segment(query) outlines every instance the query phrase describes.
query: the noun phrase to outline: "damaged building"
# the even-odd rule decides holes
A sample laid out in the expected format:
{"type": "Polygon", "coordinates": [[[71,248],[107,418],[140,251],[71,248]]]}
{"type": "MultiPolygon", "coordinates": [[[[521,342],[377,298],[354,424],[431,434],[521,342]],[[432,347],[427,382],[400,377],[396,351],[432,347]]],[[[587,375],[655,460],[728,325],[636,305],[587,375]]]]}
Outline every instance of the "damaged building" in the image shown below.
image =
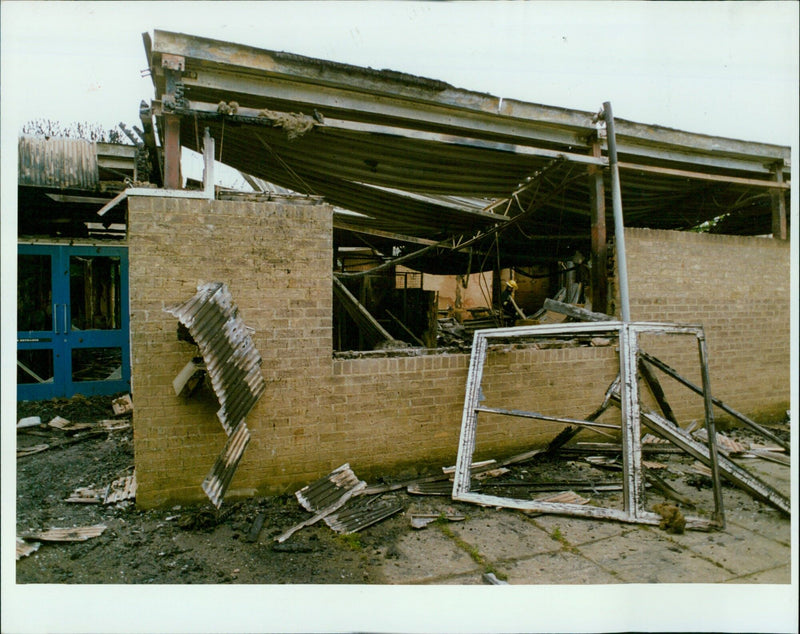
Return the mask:
{"type": "MultiPolygon", "coordinates": [[[[19,332],[20,398],[42,398],[60,371],[37,357],[64,354],[51,342],[83,337],[71,350],[73,384],[83,347],[121,351],[104,366],[93,356],[100,382],[121,376],[106,392],[132,391],[138,504],[145,507],[294,490],[349,462],[362,478],[419,473],[423,464],[455,464],[469,383],[473,334],[491,328],[553,326],[548,337],[536,330],[488,344],[480,389],[467,398],[482,420],[470,429],[469,455],[456,480],[462,494],[469,488],[468,462],[546,446],[572,421],[581,421],[603,402],[621,367],[619,328],[570,328],[567,305],[629,321],[700,325],[709,350],[699,365],[697,344],[643,327],[637,346],[695,385],[705,386],[707,368],[714,396],[749,417],[783,417],[789,405],[789,148],[702,135],[620,120],[593,103],[584,111],[538,105],[463,90],[437,80],[358,67],[157,30],[143,39],[156,99],[141,106],[140,140],[129,160],[139,171],[117,190],[92,195],[81,220],[124,229],[115,238],[82,235],[65,246],[33,236],[42,229],[20,223],[20,278],[46,280],[24,315],[41,322],[19,332]],[[230,192],[213,185],[214,161],[239,169],[254,191],[230,192]],[[205,182],[185,183],[180,171],[182,147],[202,153],[206,160],[205,182]],[[64,291],[41,257],[74,266],[75,289],[64,291]],[[511,407],[540,414],[538,419],[505,416],[511,407]]],[[[662,394],[643,381],[638,395],[644,409],[668,402],[672,420],[683,425],[708,418],[707,399],[665,380],[662,394]]],[[[620,430],[619,409],[599,413],[596,434],[620,430]]],[[[79,196],[62,188],[48,198],[79,196]]]]}

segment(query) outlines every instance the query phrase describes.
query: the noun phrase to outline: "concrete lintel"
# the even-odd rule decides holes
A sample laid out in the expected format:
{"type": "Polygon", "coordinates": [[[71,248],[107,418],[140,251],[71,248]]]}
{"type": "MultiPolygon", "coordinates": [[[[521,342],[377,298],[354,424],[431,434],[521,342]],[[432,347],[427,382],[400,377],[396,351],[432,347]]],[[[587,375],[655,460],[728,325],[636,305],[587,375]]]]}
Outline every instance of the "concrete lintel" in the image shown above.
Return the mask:
{"type": "Polygon", "coordinates": [[[126,191],[128,196],[158,197],[167,198],[179,198],[202,199],[208,199],[208,195],[204,191],[198,190],[186,190],[158,188],[130,188],[126,191]]]}

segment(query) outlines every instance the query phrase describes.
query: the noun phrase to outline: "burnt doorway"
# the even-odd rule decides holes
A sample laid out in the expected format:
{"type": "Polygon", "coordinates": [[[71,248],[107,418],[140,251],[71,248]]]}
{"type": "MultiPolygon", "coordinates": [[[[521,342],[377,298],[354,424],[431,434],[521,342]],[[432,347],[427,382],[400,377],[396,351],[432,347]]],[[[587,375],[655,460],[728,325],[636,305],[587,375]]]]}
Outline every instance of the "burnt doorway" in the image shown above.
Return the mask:
{"type": "Polygon", "coordinates": [[[86,396],[108,394],[130,390],[129,310],[128,285],[128,256],[126,247],[28,244],[18,246],[17,323],[17,400],[37,400],[81,394],[86,396]]]}

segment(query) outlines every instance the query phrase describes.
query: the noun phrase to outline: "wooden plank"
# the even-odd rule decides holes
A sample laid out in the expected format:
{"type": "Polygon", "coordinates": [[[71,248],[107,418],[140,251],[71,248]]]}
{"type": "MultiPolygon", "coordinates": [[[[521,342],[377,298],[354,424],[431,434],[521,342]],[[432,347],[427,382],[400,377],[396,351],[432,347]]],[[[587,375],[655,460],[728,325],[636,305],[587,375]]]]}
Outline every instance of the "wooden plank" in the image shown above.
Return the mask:
{"type": "MultiPolygon", "coordinates": [[[[720,475],[757,498],[785,513],[790,515],[790,501],[779,492],[727,458],[721,455],[717,456],[720,475]]],[[[696,441],[682,430],[674,428],[670,422],[654,412],[643,411],[642,416],[644,424],[660,435],[668,439],[705,465],[710,467],[711,461],[707,445],[696,441]]]]}
{"type": "Polygon", "coordinates": [[[20,560],[21,558],[26,557],[38,550],[41,545],[41,542],[35,542],[29,543],[17,536],[16,541],[16,560],[20,560]]]}
{"type": "MultiPolygon", "coordinates": [[[[607,311],[608,295],[606,214],[604,182],[602,170],[594,166],[588,166],[591,219],[591,264],[592,308],[603,313],[607,311]]],[[[592,142],[592,156],[601,157],[601,148],[599,140],[595,137],[592,142]]]]}
{"type": "Polygon", "coordinates": [[[639,358],[638,363],[638,369],[640,374],[647,384],[660,409],[666,418],[677,426],[678,422],[676,417],[672,409],[667,400],[662,387],[657,377],[650,367],[643,359],[639,358]]]}
{"type": "MultiPolygon", "coordinates": [[[[773,189],[771,192],[772,216],[772,230],[773,238],[783,240],[787,240],[787,222],[784,189],[773,189]]],[[[783,176],[783,164],[778,164],[774,170],[775,182],[776,185],[788,185],[788,183],[784,183],[783,176]]]]}
{"type": "Polygon", "coordinates": [[[31,532],[21,535],[25,539],[33,539],[41,541],[60,542],[76,542],[85,541],[92,538],[100,536],[108,528],[104,525],[100,524],[91,526],[68,528],[53,528],[45,531],[31,532]]]}
{"type": "Polygon", "coordinates": [[[261,531],[266,517],[266,513],[260,513],[255,519],[252,525],[248,534],[245,539],[246,542],[251,543],[256,542],[261,531]]]}
{"type": "Polygon", "coordinates": [[[45,451],[49,449],[51,445],[45,444],[40,444],[33,446],[29,447],[20,449],[17,450],[16,455],[17,458],[21,458],[45,451]]]}
{"type": "Polygon", "coordinates": [[[789,456],[763,449],[754,448],[747,452],[743,457],[749,454],[753,455],[753,456],[781,464],[785,466],[791,466],[791,460],[789,456]]]}
{"type": "Polygon", "coordinates": [[[372,329],[382,340],[391,341],[396,341],[356,298],[336,276],[333,277],[334,286],[334,290],[349,314],[360,327],[367,327],[372,329]]]}
{"type": "Polygon", "coordinates": [[[180,165],[181,157],[180,132],[180,116],[173,114],[164,113],[163,117],[164,127],[164,187],[168,189],[182,189],[181,167],[180,165]]]}
{"type": "Polygon", "coordinates": [[[420,339],[397,317],[386,308],[386,313],[420,346],[425,347],[424,342],[420,339]]]}
{"type": "Polygon", "coordinates": [[[113,400],[112,403],[112,408],[115,415],[121,415],[129,413],[133,411],[133,406],[131,398],[129,394],[123,396],[113,400]]]}
{"type": "Polygon", "coordinates": [[[103,216],[109,211],[119,204],[126,198],[128,194],[128,190],[124,190],[117,195],[103,206],[97,213],[98,216],[103,216]]]}
{"type": "Polygon", "coordinates": [[[333,228],[358,233],[382,237],[400,242],[404,242],[429,246],[437,244],[435,241],[423,238],[390,232],[366,227],[349,222],[342,221],[334,215],[333,224],[333,228]]]}
{"type": "Polygon", "coordinates": [[[615,317],[603,313],[592,311],[550,298],[546,298],[543,307],[544,309],[583,321],[589,322],[616,321],[615,317]]]}
{"type": "MultiPolygon", "coordinates": [[[[712,396],[711,399],[712,403],[730,415],[734,417],[754,431],[776,443],[787,451],[790,451],[789,443],[785,441],[765,428],[759,425],[743,414],[735,410],[717,398],[712,396]]],[[[642,359],[658,368],[694,392],[701,395],[703,394],[703,389],[683,377],[675,370],[659,359],[641,350],[640,355],[642,359]]]]}

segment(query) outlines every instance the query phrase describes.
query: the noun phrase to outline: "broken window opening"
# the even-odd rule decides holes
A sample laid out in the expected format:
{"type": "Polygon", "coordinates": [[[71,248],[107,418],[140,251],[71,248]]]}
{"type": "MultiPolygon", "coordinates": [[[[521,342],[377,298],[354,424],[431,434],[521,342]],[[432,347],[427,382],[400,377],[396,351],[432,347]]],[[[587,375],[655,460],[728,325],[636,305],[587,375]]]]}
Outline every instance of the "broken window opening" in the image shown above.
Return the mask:
{"type": "Polygon", "coordinates": [[[387,270],[384,274],[368,275],[358,278],[341,280],[334,278],[334,312],[333,317],[334,339],[334,351],[385,349],[389,348],[420,347],[432,348],[436,346],[436,293],[423,288],[423,275],[417,272],[395,271],[387,270]]]}
{"type": "Polygon", "coordinates": [[[114,330],[121,327],[120,265],[120,257],[98,256],[80,256],[72,255],[69,260],[70,286],[70,330],[114,330]]]}
{"type": "Polygon", "coordinates": [[[406,354],[434,353],[438,348],[451,353],[455,347],[467,352],[471,344],[474,331],[489,328],[563,322],[566,316],[545,309],[545,302],[553,296],[581,307],[590,306],[589,268],[579,251],[570,261],[502,269],[499,274],[499,283],[495,282],[496,272],[490,270],[462,275],[437,275],[424,273],[402,265],[384,268],[374,273],[369,272],[380,260],[371,249],[339,249],[338,254],[333,307],[333,353],[384,351],[391,355],[406,354]],[[337,276],[337,272],[353,272],[366,269],[366,274],[351,277],[337,276]]]}
{"type": "Polygon", "coordinates": [[[18,254],[18,262],[17,331],[48,331],[52,329],[52,307],[51,256],[36,254],[18,254]]]}
{"type": "Polygon", "coordinates": [[[53,351],[48,349],[35,349],[31,350],[17,350],[17,384],[23,384],[52,383],[54,379],[53,351]]]}
{"type": "Polygon", "coordinates": [[[101,347],[97,348],[77,348],[72,350],[71,369],[72,382],[121,380],[122,374],[122,349],[118,347],[101,347]]]}

